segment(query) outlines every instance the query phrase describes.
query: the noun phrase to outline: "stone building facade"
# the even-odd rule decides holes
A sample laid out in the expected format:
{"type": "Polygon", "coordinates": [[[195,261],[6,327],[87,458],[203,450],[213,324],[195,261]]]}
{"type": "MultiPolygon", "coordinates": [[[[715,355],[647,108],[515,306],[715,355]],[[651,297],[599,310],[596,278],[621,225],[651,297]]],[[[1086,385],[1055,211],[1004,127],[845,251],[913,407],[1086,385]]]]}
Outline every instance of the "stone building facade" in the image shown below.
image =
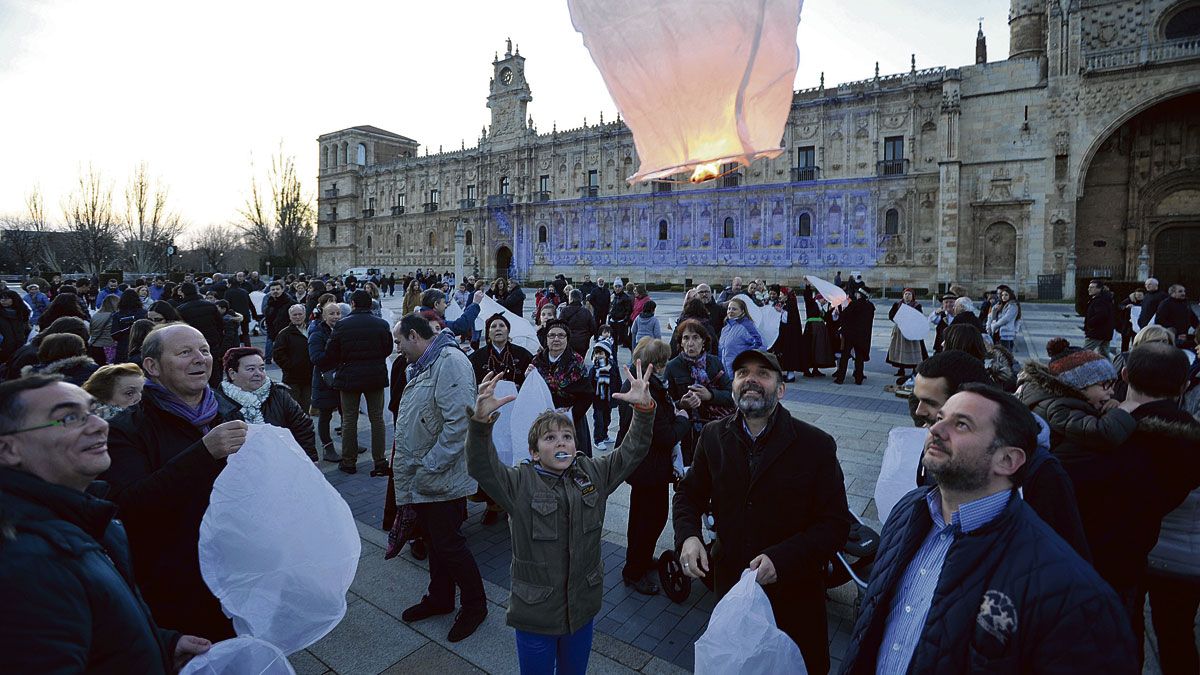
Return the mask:
{"type": "Polygon", "coordinates": [[[538,131],[526,108],[533,97],[519,49],[496,56],[488,101],[492,119],[474,148],[421,154],[417,141],[367,125],[320,135],[318,262],[323,272],[368,265],[396,272],[453,266],[455,228],[463,226],[468,270],[535,281],[559,273],[681,283],[687,278],[720,281],[737,274],[788,283],[804,275],[861,272],[870,287],[912,286],[934,290],[956,281],[976,290],[1004,282],[1031,296],[1062,293],[1071,297],[1076,277],[1135,278],[1146,273],[1200,284],[1193,260],[1200,250],[1200,3],[1195,0],[1012,0],[1009,59],[988,63],[982,30],[976,35],[976,64],[918,70],[796,91],[782,142],[787,152],[700,185],[673,183],[625,184],[638,162],[630,131],[618,118],[567,130],[538,131]]]}

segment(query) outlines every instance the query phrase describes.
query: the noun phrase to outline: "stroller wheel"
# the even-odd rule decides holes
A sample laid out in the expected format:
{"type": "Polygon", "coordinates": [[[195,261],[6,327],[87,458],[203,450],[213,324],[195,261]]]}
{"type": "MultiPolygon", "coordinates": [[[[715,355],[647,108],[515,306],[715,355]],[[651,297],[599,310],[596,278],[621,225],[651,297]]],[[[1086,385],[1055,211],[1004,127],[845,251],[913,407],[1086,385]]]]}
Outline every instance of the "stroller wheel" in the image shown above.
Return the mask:
{"type": "Polygon", "coordinates": [[[685,575],[674,551],[668,550],[661,554],[658,560],[658,573],[660,585],[664,592],[670,600],[676,603],[683,603],[691,593],[692,579],[685,575]]]}

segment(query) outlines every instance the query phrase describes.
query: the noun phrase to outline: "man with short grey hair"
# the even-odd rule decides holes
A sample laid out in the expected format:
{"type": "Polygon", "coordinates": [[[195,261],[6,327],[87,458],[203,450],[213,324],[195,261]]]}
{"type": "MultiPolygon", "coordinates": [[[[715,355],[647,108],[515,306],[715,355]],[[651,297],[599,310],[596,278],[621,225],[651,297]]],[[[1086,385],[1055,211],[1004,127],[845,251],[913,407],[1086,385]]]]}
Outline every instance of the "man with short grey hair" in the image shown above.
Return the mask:
{"type": "Polygon", "coordinates": [[[975,307],[973,302],[969,296],[961,296],[954,301],[951,312],[953,316],[952,324],[957,325],[972,325],[983,334],[984,331],[982,323],[974,311],[975,307]]]}
{"type": "Polygon", "coordinates": [[[725,304],[731,299],[742,293],[743,281],[740,276],[735,276],[732,280],[731,285],[723,290],[717,300],[718,303],[725,304]]]}
{"type": "Polygon", "coordinates": [[[1162,301],[1168,297],[1167,293],[1159,289],[1159,282],[1156,278],[1150,277],[1145,282],[1145,287],[1146,291],[1141,304],[1141,311],[1137,323],[1138,329],[1144,328],[1152,321],[1162,301]]]}

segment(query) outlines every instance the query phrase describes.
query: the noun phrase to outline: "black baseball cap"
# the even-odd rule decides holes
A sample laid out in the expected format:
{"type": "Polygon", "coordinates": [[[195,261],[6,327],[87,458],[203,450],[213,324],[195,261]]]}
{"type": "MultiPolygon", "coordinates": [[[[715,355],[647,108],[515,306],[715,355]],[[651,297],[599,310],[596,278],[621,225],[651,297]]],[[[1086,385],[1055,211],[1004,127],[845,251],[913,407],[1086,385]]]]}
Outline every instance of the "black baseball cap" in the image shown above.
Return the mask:
{"type": "MultiPolygon", "coordinates": [[[[753,359],[762,361],[769,367],[782,375],[783,371],[776,355],[771,352],[764,350],[747,350],[738,355],[732,362],[732,368],[735,373],[743,363],[753,359]]],[[[732,378],[733,372],[728,375],[732,378]]]]}

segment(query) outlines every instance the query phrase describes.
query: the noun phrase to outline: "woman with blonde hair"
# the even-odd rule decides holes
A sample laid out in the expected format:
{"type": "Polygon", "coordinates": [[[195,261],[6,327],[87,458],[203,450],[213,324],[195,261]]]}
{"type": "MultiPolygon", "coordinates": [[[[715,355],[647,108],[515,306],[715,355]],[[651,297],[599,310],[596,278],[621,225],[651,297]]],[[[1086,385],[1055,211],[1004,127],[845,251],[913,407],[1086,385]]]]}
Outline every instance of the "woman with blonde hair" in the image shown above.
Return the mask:
{"type": "MultiPolygon", "coordinates": [[[[1175,346],[1175,335],[1172,329],[1156,324],[1150,324],[1137,331],[1131,342],[1130,350],[1144,344],[1162,343],[1175,346]]],[[[1118,377],[1113,386],[1113,398],[1118,401],[1124,402],[1127,392],[1127,384],[1122,378],[1118,377]]],[[[1130,351],[1125,351],[1117,355],[1113,360],[1113,365],[1119,375],[1126,364],[1130,351]]]]}
{"type": "Polygon", "coordinates": [[[140,366],[130,363],[103,365],[85,381],[82,388],[98,400],[100,405],[96,413],[103,419],[110,420],[128,408],[136,404],[141,400],[145,378],[144,374],[140,366]]]}
{"type": "Polygon", "coordinates": [[[403,298],[403,315],[408,315],[417,309],[420,305],[422,293],[420,284],[417,280],[413,279],[408,285],[403,298]]]}

